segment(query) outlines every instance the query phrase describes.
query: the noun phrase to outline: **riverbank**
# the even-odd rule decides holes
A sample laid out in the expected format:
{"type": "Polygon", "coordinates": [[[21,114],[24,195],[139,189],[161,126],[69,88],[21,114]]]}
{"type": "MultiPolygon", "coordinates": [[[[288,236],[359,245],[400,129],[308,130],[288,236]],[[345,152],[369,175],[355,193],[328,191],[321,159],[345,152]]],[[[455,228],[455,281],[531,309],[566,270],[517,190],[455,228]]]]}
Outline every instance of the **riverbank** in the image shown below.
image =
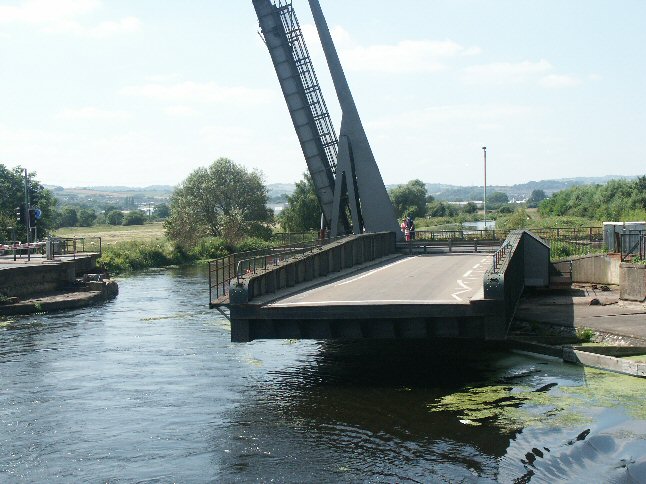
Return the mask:
{"type": "Polygon", "coordinates": [[[47,313],[55,311],[75,309],[100,303],[116,297],[118,293],[118,285],[115,281],[109,280],[90,282],[74,290],[56,291],[41,295],[27,298],[12,303],[0,305],[0,316],[12,316],[39,313],[47,313]]]}
{"type": "Polygon", "coordinates": [[[641,377],[646,376],[646,359],[638,358],[646,353],[646,303],[641,303],[621,300],[619,288],[615,286],[588,284],[574,284],[571,288],[548,291],[537,291],[523,295],[510,331],[511,347],[561,358],[566,361],[641,377]]]}

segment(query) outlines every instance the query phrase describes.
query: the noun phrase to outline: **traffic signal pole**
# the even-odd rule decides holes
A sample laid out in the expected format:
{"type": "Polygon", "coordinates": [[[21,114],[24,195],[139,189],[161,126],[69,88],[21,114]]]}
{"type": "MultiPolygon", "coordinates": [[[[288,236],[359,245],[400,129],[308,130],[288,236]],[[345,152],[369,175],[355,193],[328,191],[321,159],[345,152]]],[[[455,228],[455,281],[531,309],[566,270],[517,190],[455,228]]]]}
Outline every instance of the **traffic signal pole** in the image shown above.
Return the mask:
{"type": "Polygon", "coordinates": [[[25,224],[27,228],[27,258],[30,262],[30,251],[29,247],[30,241],[30,233],[31,231],[29,214],[30,210],[29,196],[28,189],[28,173],[26,167],[24,171],[25,179],[25,224]]]}

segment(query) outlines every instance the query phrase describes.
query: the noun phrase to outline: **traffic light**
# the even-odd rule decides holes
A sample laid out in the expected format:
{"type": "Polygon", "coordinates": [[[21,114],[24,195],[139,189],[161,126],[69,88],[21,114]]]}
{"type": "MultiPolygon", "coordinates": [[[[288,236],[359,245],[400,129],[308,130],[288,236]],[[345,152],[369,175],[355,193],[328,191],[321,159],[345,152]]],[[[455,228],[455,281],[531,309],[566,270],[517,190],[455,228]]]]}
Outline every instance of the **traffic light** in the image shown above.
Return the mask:
{"type": "Polygon", "coordinates": [[[22,203],[20,206],[16,207],[15,211],[16,215],[16,221],[20,224],[25,223],[25,217],[24,206],[22,203]]]}

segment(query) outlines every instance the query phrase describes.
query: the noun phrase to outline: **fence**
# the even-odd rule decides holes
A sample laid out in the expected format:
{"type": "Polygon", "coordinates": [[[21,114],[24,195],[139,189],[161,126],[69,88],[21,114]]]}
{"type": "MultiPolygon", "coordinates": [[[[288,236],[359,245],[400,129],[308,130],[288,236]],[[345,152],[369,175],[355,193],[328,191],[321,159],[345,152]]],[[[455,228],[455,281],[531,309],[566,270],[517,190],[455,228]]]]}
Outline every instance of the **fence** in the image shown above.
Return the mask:
{"type": "Polygon", "coordinates": [[[47,256],[47,244],[51,244],[51,254],[52,258],[59,256],[71,256],[75,258],[78,255],[93,254],[95,253],[102,254],[102,246],[101,237],[63,238],[54,237],[46,240],[29,243],[29,244],[18,241],[13,241],[0,244],[0,255],[12,255],[16,259],[24,256],[41,258],[47,256]]]}
{"type": "Polygon", "coordinates": [[[538,236],[544,240],[550,247],[550,259],[553,261],[569,257],[586,255],[596,253],[602,253],[607,252],[607,248],[604,243],[603,238],[603,227],[581,227],[577,228],[555,228],[529,229],[533,234],[538,236]]]}
{"type": "Polygon", "coordinates": [[[419,230],[415,231],[415,239],[418,240],[497,240],[504,240],[507,236],[509,232],[504,230],[486,229],[488,230],[464,229],[454,230],[419,230]]]}
{"type": "Polygon", "coordinates": [[[620,244],[621,262],[625,261],[630,257],[637,257],[643,261],[646,255],[646,231],[628,231],[630,232],[620,234],[620,244]]]}
{"type": "Polygon", "coordinates": [[[270,265],[277,265],[289,259],[312,251],[317,248],[335,241],[341,238],[320,240],[320,239],[307,240],[307,233],[281,235],[289,235],[288,240],[293,240],[291,236],[297,236],[302,241],[271,248],[232,254],[209,262],[209,299],[211,308],[216,306],[220,300],[228,294],[228,287],[231,281],[249,272],[255,273],[260,268],[265,269],[270,265]]]}

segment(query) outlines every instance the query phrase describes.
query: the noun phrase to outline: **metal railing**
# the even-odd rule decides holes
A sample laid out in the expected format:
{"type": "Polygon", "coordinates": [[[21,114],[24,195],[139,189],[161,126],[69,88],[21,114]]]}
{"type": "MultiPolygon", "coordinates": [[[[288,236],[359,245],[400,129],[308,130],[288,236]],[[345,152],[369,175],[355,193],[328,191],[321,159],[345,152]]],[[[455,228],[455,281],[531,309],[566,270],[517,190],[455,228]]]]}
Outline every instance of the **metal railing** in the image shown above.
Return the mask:
{"type": "Polygon", "coordinates": [[[270,241],[275,244],[282,246],[289,245],[300,242],[306,242],[313,241],[319,238],[319,233],[315,231],[309,231],[305,232],[294,232],[276,233],[272,234],[270,241]]]}
{"type": "Polygon", "coordinates": [[[415,240],[504,240],[507,236],[509,232],[504,230],[486,229],[488,230],[476,229],[459,229],[454,230],[415,230],[415,240]]]}
{"type": "Polygon", "coordinates": [[[209,262],[209,299],[211,308],[227,296],[230,282],[234,279],[238,279],[247,273],[254,273],[261,268],[265,270],[269,265],[278,265],[292,258],[309,252],[345,237],[340,237],[334,238],[307,240],[270,248],[231,254],[209,262]]]}
{"type": "Polygon", "coordinates": [[[98,253],[102,254],[102,241],[101,237],[75,237],[69,238],[57,237],[53,237],[43,241],[30,242],[29,244],[18,241],[13,241],[0,244],[0,255],[13,255],[14,258],[21,258],[26,255],[33,257],[45,257],[47,254],[47,244],[51,244],[51,256],[55,258],[57,256],[70,256],[75,257],[79,255],[98,253]]]}
{"type": "Polygon", "coordinates": [[[620,234],[620,247],[621,261],[624,262],[630,257],[639,257],[640,260],[644,260],[645,250],[646,231],[630,231],[629,232],[620,234]]]}
{"type": "Polygon", "coordinates": [[[493,254],[492,272],[497,274],[501,266],[502,262],[512,248],[512,243],[507,239],[500,248],[493,254]]]}

